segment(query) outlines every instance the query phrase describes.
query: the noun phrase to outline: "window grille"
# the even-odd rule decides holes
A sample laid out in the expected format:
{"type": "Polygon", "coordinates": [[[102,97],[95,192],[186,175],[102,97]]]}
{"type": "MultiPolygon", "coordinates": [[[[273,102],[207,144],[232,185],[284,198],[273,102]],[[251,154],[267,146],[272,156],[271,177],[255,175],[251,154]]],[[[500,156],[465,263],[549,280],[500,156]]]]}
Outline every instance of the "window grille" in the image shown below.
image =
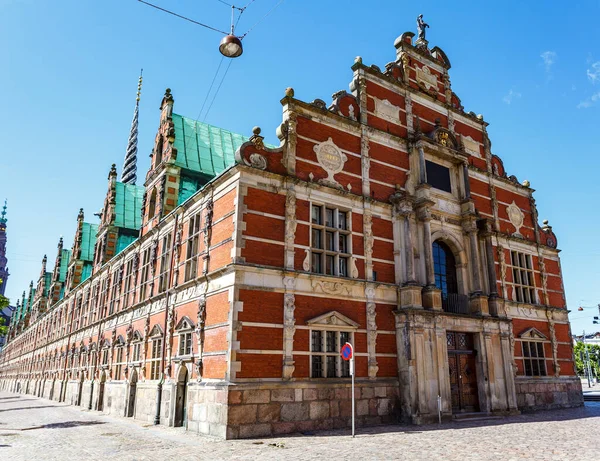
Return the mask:
{"type": "Polygon", "coordinates": [[[349,228],[350,212],[313,204],[311,208],[311,272],[344,277],[348,277],[349,267],[349,260],[351,252],[351,234],[349,228]]]}
{"type": "Polygon", "coordinates": [[[311,378],[325,378],[350,377],[349,366],[349,362],[342,359],[340,355],[341,347],[347,342],[351,342],[352,332],[341,331],[311,330],[311,378]]]}
{"type": "Polygon", "coordinates": [[[530,255],[515,251],[511,251],[511,261],[513,280],[513,284],[514,292],[513,297],[515,301],[523,303],[535,304],[536,300],[534,279],[534,275],[532,267],[532,259],[530,255]]]}
{"type": "Polygon", "coordinates": [[[152,354],[150,375],[150,379],[154,380],[159,379],[160,375],[160,361],[162,357],[162,338],[156,338],[152,340],[152,354]]]}
{"type": "Polygon", "coordinates": [[[522,341],[524,368],[525,376],[546,376],[546,370],[544,352],[544,343],[540,341],[522,341]]]}
{"type": "Polygon", "coordinates": [[[201,222],[201,213],[198,213],[189,219],[188,224],[188,235],[186,247],[185,274],[185,282],[196,278],[198,265],[199,242],[199,238],[201,222]]]}

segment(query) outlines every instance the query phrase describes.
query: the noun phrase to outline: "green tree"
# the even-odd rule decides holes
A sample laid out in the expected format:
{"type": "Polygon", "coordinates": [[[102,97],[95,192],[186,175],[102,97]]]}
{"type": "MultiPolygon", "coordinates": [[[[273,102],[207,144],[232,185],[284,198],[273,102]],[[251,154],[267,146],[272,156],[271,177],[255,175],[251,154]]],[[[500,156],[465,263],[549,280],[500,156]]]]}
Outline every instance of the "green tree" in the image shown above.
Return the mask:
{"type": "Polygon", "coordinates": [[[600,366],[599,362],[600,358],[600,346],[596,345],[585,344],[582,342],[577,342],[574,348],[575,360],[576,364],[577,374],[581,376],[585,376],[585,362],[586,358],[585,350],[587,349],[589,356],[593,376],[600,377],[600,366]]]}

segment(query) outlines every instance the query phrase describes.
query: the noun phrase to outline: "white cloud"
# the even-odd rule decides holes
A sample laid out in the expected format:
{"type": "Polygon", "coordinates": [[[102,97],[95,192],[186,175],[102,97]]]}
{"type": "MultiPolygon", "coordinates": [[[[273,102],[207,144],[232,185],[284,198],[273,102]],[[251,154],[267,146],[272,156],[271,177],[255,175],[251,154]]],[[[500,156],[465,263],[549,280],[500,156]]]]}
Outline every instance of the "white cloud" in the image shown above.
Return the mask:
{"type": "Polygon", "coordinates": [[[514,99],[517,99],[521,97],[521,93],[517,92],[512,89],[503,97],[503,101],[507,104],[510,105],[514,99]]]}
{"type": "Polygon", "coordinates": [[[549,73],[551,70],[551,66],[555,63],[557,56],[556,52],[550,51],[544,51],[540,56],[543,60],[546,72],[549,73]]]}
{"type": "Polygon", "coordinates": [[[598,61],[591,64],[591,68],[587,70],[587,76],[590,81],[594,84],[598,81],[600,81],[600,61],[598,61]]]}
{"type": "Polygon", "coordinates": [[[600,101],[600,92],[598,92],[594,94],[589,98],[579,103],[577,106],[578,109],[583,108],[588,108],[594,105],[598,102],[600,101]]]}

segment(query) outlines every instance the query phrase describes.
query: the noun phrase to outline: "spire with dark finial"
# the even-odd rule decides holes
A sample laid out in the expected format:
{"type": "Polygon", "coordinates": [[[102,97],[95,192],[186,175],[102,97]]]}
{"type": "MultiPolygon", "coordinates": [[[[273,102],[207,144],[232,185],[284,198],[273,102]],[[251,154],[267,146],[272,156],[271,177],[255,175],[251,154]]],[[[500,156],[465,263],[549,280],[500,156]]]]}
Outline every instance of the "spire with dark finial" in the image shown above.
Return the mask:
{"type": "Polygon", "coordinates": [[[139,104],[142,85],[142,76],[143,68],[140,73],[137,92],[136,103],[132,122],[130,132],[122,174],[121,181],[126,184],[135,184],[137,179],[136,171],[137,173],[137,151],[138,129],[139,104]]]}
{"type": "Polygon", "coordinates": [[[6,218],[7,200],[5,199],[4,205],[0,214],[0,223],[5,224],[6,224],[7,220],[6,218]]]}

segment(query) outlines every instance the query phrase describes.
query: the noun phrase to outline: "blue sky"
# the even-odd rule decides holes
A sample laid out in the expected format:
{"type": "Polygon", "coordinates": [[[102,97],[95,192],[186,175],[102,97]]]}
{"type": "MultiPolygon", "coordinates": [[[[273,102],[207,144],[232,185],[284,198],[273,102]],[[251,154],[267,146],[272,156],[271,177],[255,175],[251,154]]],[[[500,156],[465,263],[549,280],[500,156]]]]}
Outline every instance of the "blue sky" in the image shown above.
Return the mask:
{"type": "MultiPolygon", "coordinates": [[[[419,2],[377,1],[341,1],[286,0],[244,38],[245,54],[233,62],[210,111],[199,119],[249,136],[254,125],[260,125],[269,142],[276,143],[275,130],[281,119],[280,101],[286,87],[293,86],[297,98],[310,101],[318,97],[328,102],[335,91],[348,88],[354,57],[361,55],[365,63],[382,66],[395,59],[394,39],[405,31],[416,29],[415,18],[421,12],[431,27],[426,33],[431,45],[443,48],[453,65],[450,74],[454,90],[461,98],[466,110],[483,114],[489,124],[493,152],[504,160],[508,173],[532,182],[541,219],[548,219],[558,236],[569,308],[573,310],[573,331],[592,330],[591,315],[598,315],[596,307],[578,313],[577,307],[600,304],[600,250],[595,245],[600,224],[597,202],[600,155],[597,138],[600,122],[600,30],[597,26],[600,2],[419,2]]],[[[3,90],[0,118],[0,196],[9,198],[9,265],[11,272],[6,295],[14,299],[39,275],[42,256],[47,253],[52,264],[60,234],[70,248],[79,208],[84,207],[88,221],[102,207],[110,164],[122,165],[133,109],[139,68],[144,67],[144,84],[140,113],[138,184],[144,179],[159,115],[158,107],[166,86],[173,89],[176,112],[196,119],[221,58],[217,48],[221,36],[131,0],[0,0],[0,86],[3,90]]],[[[158,4],[223,30],[229,27],[230,8],[216,0],[154,0],[158,4]]],[[[255,0],[242,16],[236,32],[243,33],[265,15],[279,0],[255,0]]]]}

